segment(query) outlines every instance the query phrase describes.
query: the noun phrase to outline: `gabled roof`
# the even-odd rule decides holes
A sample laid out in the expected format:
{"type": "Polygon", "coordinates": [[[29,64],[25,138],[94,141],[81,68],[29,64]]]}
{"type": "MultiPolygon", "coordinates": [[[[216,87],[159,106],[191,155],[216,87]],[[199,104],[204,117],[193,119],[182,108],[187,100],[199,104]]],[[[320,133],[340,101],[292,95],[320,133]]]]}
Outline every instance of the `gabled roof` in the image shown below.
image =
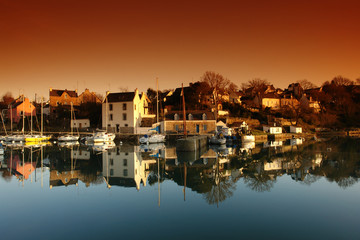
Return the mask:
{"type": "Polygon", "coordinates": [[[133,101],[133,100],[135,96],[135,92],[123,92],[119,93],[109,93],[107,96],[107,101],[110,102],[128,102],[133,101]]]}
{"type": "Polygon", "coordinates": [[[52,96],[59,97],[65,92],[71,97],[78,97],[78,95],[76,91],[69,90],[65,89],[65,90],[54,89],[50,89],[50,97],[52,96]]]}

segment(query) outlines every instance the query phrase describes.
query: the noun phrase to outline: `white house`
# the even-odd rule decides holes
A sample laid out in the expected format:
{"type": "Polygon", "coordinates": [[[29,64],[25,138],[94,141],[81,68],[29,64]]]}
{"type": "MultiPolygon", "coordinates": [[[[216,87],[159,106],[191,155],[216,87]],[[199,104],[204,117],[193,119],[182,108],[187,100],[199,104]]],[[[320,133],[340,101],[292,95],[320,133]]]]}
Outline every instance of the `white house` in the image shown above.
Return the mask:
{"type": "Polygon", "coordinates": [[[137,88],[134,92],[107,93],[107,95],[103,101],[102,106],[102,127],[114,132],[119,133],[137,133],[140,127],[141,123],[143,117],[154,117],[148,114],[148,106],[149,100],[145,94],[143,93],[140,95],[137,88]]]}
{"type": "Polygon", "coordinates": [[[282,127],[272,126],[263,126],[263,131],[267,132],[271,134],[281,134],[282,132],[282,127]]]}
{"type": "Polygon", "coordinates": [[[75,120],[71,120],[71,124],[73,127],[74,128],[82,129],[83,128],[89,128],[90,126],[90,120],[88,119],[77,119],[75,120]]]}
{"type": "Polygon", "coordinates": [[[290,126],[290,133],[302,133],[302,127],[296,126],[290,126]]]}

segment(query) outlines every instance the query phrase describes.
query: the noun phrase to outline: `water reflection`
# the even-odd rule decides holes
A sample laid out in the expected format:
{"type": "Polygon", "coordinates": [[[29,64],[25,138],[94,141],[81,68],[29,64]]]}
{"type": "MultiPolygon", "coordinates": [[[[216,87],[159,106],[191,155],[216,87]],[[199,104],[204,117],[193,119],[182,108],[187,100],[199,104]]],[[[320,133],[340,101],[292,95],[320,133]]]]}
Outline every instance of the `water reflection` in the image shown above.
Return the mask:
{"type": "Polygon", "coordinates": [[[53,145],[39,146],[7,145],[4,157],[0,157],[1,163],[1,178],[10,183],[14,178],[23,184],[27,181],[31,182],[39,180],[39,172],[41,179],[41,186],[45,182],[49,182],[49,186],[54,192],[58,187],[78,186],[82,183],[87,187],[94,185],[100,185],[110,190],[115,187],[120,188],[133,188],[139,191],[148,185],[157,186],[160,195],[161,182],[171,181],[177,184],[181,189],[185,201],[187,189],[202,195],[207,203],[217,205],[231,197],[236,190],[237,185],[242,183],[250,189],[257,192],[272,191],[279,177],[286,176],[297,182],[310,185],[322,178],[326,178],[329,182],[335,182],[342,188],[348,188],[356,183],[360,175],[360,153],[358,148],[359,140],[346,139],[323,142],[304,141],[303,139],[292,139],[285,141],[273,141],[259,144],[251,143],[235,146],[218,146],[196,152],[178,153],[174,147],[162,144],[141,146],[121,145],[53,145]],[[48,172],[48,180],[44,179],[44,172],[48,172]]]}

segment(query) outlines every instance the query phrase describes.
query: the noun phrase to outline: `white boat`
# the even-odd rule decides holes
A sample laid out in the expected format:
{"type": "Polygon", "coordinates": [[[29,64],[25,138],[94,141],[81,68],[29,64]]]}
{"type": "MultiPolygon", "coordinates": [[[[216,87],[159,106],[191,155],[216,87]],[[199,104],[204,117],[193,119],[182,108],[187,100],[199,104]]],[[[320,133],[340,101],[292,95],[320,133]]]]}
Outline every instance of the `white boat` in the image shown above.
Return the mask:
{"type": "Polygon", "coordinates": [[[217,136],[213,136],[209,139],[209,143],[211,144],[220,145],[226,144],[226,138],[221,137],[217,136]]]}
{"type": "Polygon", "coordinates": [[[4,155],[4,149],[2,144],[0,142],[0,155],[4,155]]]}
{"type": "Polygon", "coordinates": [[[67,142],[67,141],[71,142],[73,141],[77,141],[79,140],[79,136],[73,135],[69,134],[71,135],[64,135],[59,137],[58,140],[58,141],[63,142],[67,142]]]}
{"type": "Polygon", "coordinates": [[[96,143],[106,142],[110,142],[114,141],[115,137],[116,137],[114,133],[108,133],[108,132],[104,130],[100,130],[98,129],[93,136],[91,136],[87,137],[87,141],[93,142],[96,143]]]}
{"type": "Polygon", "coordinates": [[[94,144],[90,145],[92,147],[93,151],[98,152],[105,152],[116,147],[116,145],[113,141],[109,141],[107,142],[94,142],[94,144]]]}
{"type": "Polygon", "coordinates": [[[12,135],[8,135],[5,139],[6,142],[23,142],[25,139],[25,135],[21,134],[16,134],[12,135]]]}
{"type": "Polygon", "coordinates": [[[255,136],[250,134],[251,135],[243,135],[241,136],[241,140],[243,143],[246,142],[255,142],[255,136]]]}
{"type": "Polygon", "coordinates": [[[165,140],[165,135],[159,134],[152,134],[150,135],[145,135],[139,139],[139,142],[142,144],[161,143],[163,143],[167,140],[165,140]]]}

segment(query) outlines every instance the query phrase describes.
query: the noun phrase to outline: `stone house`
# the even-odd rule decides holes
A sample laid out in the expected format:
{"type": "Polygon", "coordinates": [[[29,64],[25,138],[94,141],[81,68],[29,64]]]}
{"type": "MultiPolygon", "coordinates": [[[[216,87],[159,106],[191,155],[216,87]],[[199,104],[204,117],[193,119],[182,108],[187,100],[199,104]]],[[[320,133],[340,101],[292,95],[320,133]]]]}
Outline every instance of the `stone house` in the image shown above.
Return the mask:
{"type": "Polygon", "coordinates": [[[77,90],[66,90],[68,89],[62,90],[54,89],[50,88],[49,93],[49,101],[50,107],[56,107],[60,105],[70,107],[72,102],[73,106],[79,106],[80,104],[78,97],[78,95],[77,90]]]}
{"type": "Polygon", "coordinates": [[[90,92],[90,90],[86,88],[83,93],[80,94],[78,98],[78,99],[79,104],[86,103],[90,103],[88,102],[94,103],[102,104],[100,103],[102,103],[102,99],[101,99],[97,96],[95,92],[90,92]]]}
{"type": "MultiPolygon", "coordinates": [[[[216,123],[214,113],[210,112],[192,111],[186,113],[186,128],[188,135],[214,134],[216,130],[216,123]]],[[[166,115],[166,120],[160,122],[160,132],[168,134],[182,134],[184,131],[184,127],[183,114],[180,112],[173,112],[166,115]]]]}

